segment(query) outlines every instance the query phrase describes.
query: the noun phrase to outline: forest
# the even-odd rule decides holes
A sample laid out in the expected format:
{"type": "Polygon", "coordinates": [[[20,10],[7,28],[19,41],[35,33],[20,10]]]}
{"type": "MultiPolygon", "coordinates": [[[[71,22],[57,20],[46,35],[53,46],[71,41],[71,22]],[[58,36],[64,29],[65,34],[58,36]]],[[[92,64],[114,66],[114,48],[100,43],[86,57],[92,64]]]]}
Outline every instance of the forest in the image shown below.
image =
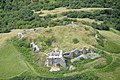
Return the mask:
{"type": "MultiPolygon", "coordinates": [[[[51,16],[45,17],[41,17],[37,14],[33,14],[33,12],[32,10],[38,11],[39,10],[51,10],[60,7],[64,7],[76,9],[88,7],[94,8],[95,7],[111,8],[114,10],[108,11],[109,10],[98,12],[93,13],[79,12],[66,13],[67,16],[73,18],[71,17],[88,18],[94,18],[94,19],[103,21],[105,22],[101,25],[107,28],[107,31],[109,27],[116,28],[114,29],[120,30],[120,9],[120,4],[119,6],[120,1],[118,0],[84,0],[50,0],[0,0],[0,33],[3,33],[10,32],[10,30],[15,29],[31,28],[40,27],[54,26],[59,25],[63,25],[64,20],[65,21],[67,22],[66,24],[70,22],[72,20],[67,19],[63,20],[53,20],[52,21],[51,16]]],[[[93,25],[94,27],[98,26],[97,24],[93,25]]],[[[98,27],[97,29],[103,29],[98,27]]],[[[100,25],[99,25],[100,27],[102,26],[100,25]]]]}

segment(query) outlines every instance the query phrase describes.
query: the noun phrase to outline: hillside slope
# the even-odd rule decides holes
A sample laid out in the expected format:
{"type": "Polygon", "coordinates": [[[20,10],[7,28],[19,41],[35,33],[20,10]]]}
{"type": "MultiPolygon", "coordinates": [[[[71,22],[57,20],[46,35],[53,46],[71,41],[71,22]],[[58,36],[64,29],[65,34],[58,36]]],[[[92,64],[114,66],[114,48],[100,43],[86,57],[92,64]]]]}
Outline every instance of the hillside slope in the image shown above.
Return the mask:
{"type": "MultiPolygon", "coordinates": [[[[63,50],[64,51],[68,51],[74,49],[80,49],[85,46],[88,48],[95,48],[95,44],[97,46],[99,46],[99,42],[96,41],[95,35],[97,32],[92,27],[81,24],[71,24],[64,26],[60,26],[44,28],[36,28],[36,31],[34,32],[29,32],[26,34],[25,35],[25,46],[28,42],[28,45],[30,40],[35,41],[36,45],[37,43],[40,48],[41,46],[41,51],[36,55],[31,55],[33,54],[32,49],[26,49],[28,48],[23,45],[23,47],[19,47],[20,42],[21,43],[24,43],[24,40],[22,40],[18,39],[18,41],[14,40],[12,37],[17,35],[16,31],[19,32],[24,30],[18,30],[11,32],[11,35],[14,35],[8,37],[13,39],[11,43],[13,43],[14,45],[7,43],[10,45],[4,46],[1,48],[1,51],[5,51],[5,50],[7,47],[7,52],[8,53],[4,52],[5,53],[2,57],[1,55],[1,70],[3,74],[1,74],[1,78],[7,78],[15,76],[21,74],[21,76],[27,75],[30,76],[33,72],[34,74],[32,75],[35,75],[46,78],[47,77],[55,78],[60,77],[68,77],[72,79],[71,76],[82,75],[87,78],[91,76],[94,78],[98,77],[99,78],[107,80],[112,79],[116,80],[119,79],[119,61],[118,57],[120,56],[119,54],[116,54],[105,51],[105,53],[101,51],[105,50],[104,49],[100,48],[97,50],[101,49],[99,53],[99,50],[98,53],[103,56],[102,57],[94,60],[88,60],[75,62],[73,65],[78,67],[77,68],[75,71],[69,71],[66,69],[62,69],[62,71],[55,73],[57,74],[51,73],[48,70],[50,69],[45,66],[43,66],[46,60],[45,53],[47,53],[55,48],[58,48],[63,50]],[[51,39],[54,38],[52,42],[49,42],[52,44],[48,44],[44,41],[49,40],[51,39]],[[74,38],[78,39],[79,42],[78,43],[74,43],[73,40],[74,38]],[[11,67],[11,70],[8,70],[11,72],[5,71],[8,69],[8,65],[5,63],[9,63],[9,67],[11,67]],[[35,64],[31,63],[31,61],[34,61],[35,59],[35,64]],[[114,72],[114,74],[110,72],[113,70],[114,72]],[[39,59],[42,59],[42,61],[37,60],[39,59]],[[15,45],[17,42],[18,46],[16,45],[15,45]],[[87,75],[90,73],[90,74],[88,77],[87,75]],[[5,61],[4,57],[5,58],[7,59],[5,61]],[[107,71],[107,73],[103,72],[106,71],[107,71]],[[7,66],[3,68],[3,66],[7,66]],[[106,75],[108,76],[104,76],[104,74],[106,75]],[[14,56],[11,55],[13,54],[14,56]],[[7,56],[9,57],[5,57],[6,56],[7,56]],[[17,64],[16,62],[17,59],[17,64]],[[3,72],[8,72],[6,73],[3,72]],[[102,76],[104,77],[99,77],[102,76]],[[17,48],[17,52],[16,50],[17,48]],[[26,62],[27,60],[27,64],[26,62]],[[18,64],[19,62],[19,66],[18,64]]],[[[112,36],[110,37],[109,35],[105,35],[105,39],[107,40],[111,39],[111,41],[114,41],[114,43],[117,43],[119,39],[112,39],[112,36]]],[[[120,36],[112,32],[108,31],[109,34],[110,33],[114,35],[114,37],[120,36]]],[[[100,34],[104,36],[105,32],[106,34],[108,32],[103,31],[100,31],[100,34]]],[[[82,78],[81,76],[78,78],[82,78]]],[[[28,29],[27,29],[28,31],[30,30],[28,29]]],[[[0,53],[3,54],[3,52],[0,53]]]]}
{"type": "MultiPolygon", "coordinates": [[[[0,0],[0,80],[119,80],[120,78],[120,31],[120,1],[118,0],[0,0]],[[64,57],[67,67],[63,67],[57,64],[61,71],[53,72],[50,71],[51,67],[44,65],[48,59],[48,55],[46,54],[56,49],[63,50],[63,53],[71,51],[77,49],[81,51],[85,47],[92,52],[89,53],[95,53],[100,56],[94,59],[87,58],[89,59],[82,58],[78,61],[72,62],[72,59],[68,59],[64,57]],[[35,53],[33,49],[29,46],[32,41],[41,49],[38,53],[35,53]],[[18,33],[22,33],[23,38],[18,37],[18,33]],[[69,70],[71,65],[74,70],[69,70]]],[[[73,57],[78,57],[78,55],[73,55],[73,57]]]]}

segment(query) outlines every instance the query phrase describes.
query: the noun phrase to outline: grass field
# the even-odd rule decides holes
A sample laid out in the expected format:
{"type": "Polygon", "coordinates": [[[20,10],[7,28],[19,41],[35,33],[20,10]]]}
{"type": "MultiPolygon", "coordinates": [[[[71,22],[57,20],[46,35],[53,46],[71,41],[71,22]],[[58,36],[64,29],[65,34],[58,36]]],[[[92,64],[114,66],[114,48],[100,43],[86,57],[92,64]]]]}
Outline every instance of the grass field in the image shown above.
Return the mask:
{"type": "Polygon", "coordinates": [[[99,31],[101,35],[103,35],[106,39],[110,39],[109,40],[118,44],[120,44],[120,36],[119,35],[114,33],[110,31],[99,31]]]}
{"type": "Polygon", "coordinates": [[[7,79],[5,78],[7,78],[16,76],[20,74],[28,69],[25,63],[24,64],[24,59],[21,55],[21,53],[19,53],[13,45],[9,43],[7,43],[3,45],[2,46],[0,49],[0,79],[3,78],[7,79]]]}
{"type": "Polygon", "coordinates": [[[6,40],[10,39],[15,36],[17,36],[17,33],[23,30],[17,29],[15,30],[13,30],[9,33],[0,33],[0,46],[2,46],[2,45],[6,40]]]}
{"type": "Polygon", "coordinates": [[[115,53],[120,53],[120,36],[117,34],[113,32],[109,31],[99,31],[101,35],[105,37],[106,40],[104,49],[107,51],[115,53]]]}

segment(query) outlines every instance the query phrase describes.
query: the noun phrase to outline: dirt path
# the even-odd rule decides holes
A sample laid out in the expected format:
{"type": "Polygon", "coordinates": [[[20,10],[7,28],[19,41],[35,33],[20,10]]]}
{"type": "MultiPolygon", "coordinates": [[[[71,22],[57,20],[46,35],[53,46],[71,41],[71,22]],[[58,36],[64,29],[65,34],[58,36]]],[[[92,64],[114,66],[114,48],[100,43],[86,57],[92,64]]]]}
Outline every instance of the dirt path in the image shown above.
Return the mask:
{"type": "Polygon", "coordinates": [[[101,10],[112,9],[110,8],[88,8],[74,9],[69,9],[61,7],[59,8],[57,8],[53,10],[44,10],[35,12],[33,13],[37,13],[37,14],[41,12],[43,13],[38,16],[45,16],[49,14],[53,15],[56,14],[60,14],[64,12],[75,11],[88,11],[101,10]]]}
{"type": "Polygon", "coordinates": [[[25,62],[25,63],[30,70],[34,73],[38,75],[40,75],[40,74],[36,72],[34,68],[26,61],[25,62]]]}

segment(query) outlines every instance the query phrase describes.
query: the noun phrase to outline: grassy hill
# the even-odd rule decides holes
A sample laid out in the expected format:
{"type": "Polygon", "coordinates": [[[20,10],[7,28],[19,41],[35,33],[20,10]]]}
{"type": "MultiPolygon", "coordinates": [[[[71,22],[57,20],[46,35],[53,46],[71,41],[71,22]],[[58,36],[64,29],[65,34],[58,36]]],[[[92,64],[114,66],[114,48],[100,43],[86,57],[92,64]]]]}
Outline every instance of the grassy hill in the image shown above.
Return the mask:
{"type": "MultiPolygon", "coordinates": [[[[64,26],[60,26],[44,28],[36,28],[38,29],[34,32],[29,32],[26,34],[25,35],[25,39],[23,40],[16,39],[17,37],[16,38],[12,38],[17,35],[16,31],[18,32],[23,30],[15,30],[10,33],[13,36],[9,36],[9,38],[5,40],[12,39],[12,41],[2,43],[5,45],[0,48],[1,52],[0,51],[1,56],[0,61],[1,59],[0,71],[1,69],[1,78],[7,78],[13,77],[13,79],[17,77],[14,76],[21,76],[17,78],[19,78],[28,76],[33,75],[37,77],[40,76],[39,78],[46,78],[47,80],[47,77],[51,78],[51,79],[56,77],[56,78],[60,77],[59,78],[63,77],[63,79],[69,78],[73,79],[72,76],[82,75],[78,77],[83,79],[83,75],[85,79],[90,78],[97,78],[107,80],[111,79],[118,80],[119,78],[119,57],[120,55],[115,53],[112,53],[111,50],[106,47],[107,45],[104,48],[106,49],[100,48],[97,49],[98,53],[103,57],[93,60],[87,60],[79,61],[74,63],[70,63],[75,66],[76,66],[76,70],[72,71],[68,71],[67,69],[62,69],[60,72],[54,73],[49,72],[49,68],[48,68],[45,66],[44,65],[46,59],[44,53],[46,53],[55,48],[57,48],[67,51],[74,49],[80,49],[85,46],[89,48],[97,48],[94,46],[100,46],[98,41],[96,40],[95,35],[97,33],[102,35],[104,40],[110,40],[110,41],[115,43],[118,47],[116,45],[114,50],[117,51],[118,54],[119,52],[119,44],[118,45],[117,42],[119,43],[119,40],[120,39],[115,39],[111,37],[115,36],[113,37],[119,38],[119,35],[113,32],[107,31],[99,31],[99,33],[94,29],[90,26],[85,25],[81,24],[71,24],[64,26]],[[35,41],[35,43],[39,45],[40,48],[41,46],[41,51],[36,55],[31,54],[33,53],[31,49],[30,49],[25,45],[29,45],[29,43],[31,40],[35,41]],[[77,39],[79,42],[74,44],[73,39],[77,39]],[[108,32],[110,34],[114,36],[112,36],[107,35],[108,32]],[[37,60],[39,59],[42,59],[42,61],[37,60]],[[20,45],[23,44],[23,45],[21,48],[20,45]],[[89,76],[86,75],[90,74],[89,75],[89,76]],[[106,34],[105,36],[103,35],[106,34]],[[9,73],[8,71],[9,68],[9,73]],[[52,42],[51,40],[52,38],[52,42]],[[34,64],[33,62],[34,60],[34,64]]],[[[111,44],[108,46],[114,48],[113,44],[112,46],[111,44]]],[[[9,35],[9,34],[4,33],[7,35],[5,36],[9,35]]],[[[78,79],[75,77],[74,77],[74,78],[78,79]]]]}
{"type": "Polygon", "coordinates": [[[120,13],[119,0],[114,1],[114,0],[85,0],[1,0],[0,3],[0,79],[11,80],[119,80],[120,78],[120,58],[119,60],[120,54],[120,31],[119,33],[120,28],[119,23],[120,25],[120,16],[119,18],[120,13]],[[71,63],[69,59],[67,59],[68,63],[76,67],[76,69],[72,71],[69,71],[68,68],[64,68],[60,67],[62,69],[57,72],[50,72],[50,67],[46,67],[45,63],[46,59],[46,55],[45,54],[57,48],[66,52],[75,49],[81,49],[86,46],[87,48],[94,49],[101,57],[92,60],[90,59],[82,60],[71,63]],[[40,52],[35,55],[29,45],[32,40],[40,47],[40,52]],[[27,34],[25,34],[23,39],[19,39],[17,35],[18,32],[23,32],[24,28],[27,32],[27,34]],[[37,29],[31,33],[30,31],[31,29],[37,29]]]}

